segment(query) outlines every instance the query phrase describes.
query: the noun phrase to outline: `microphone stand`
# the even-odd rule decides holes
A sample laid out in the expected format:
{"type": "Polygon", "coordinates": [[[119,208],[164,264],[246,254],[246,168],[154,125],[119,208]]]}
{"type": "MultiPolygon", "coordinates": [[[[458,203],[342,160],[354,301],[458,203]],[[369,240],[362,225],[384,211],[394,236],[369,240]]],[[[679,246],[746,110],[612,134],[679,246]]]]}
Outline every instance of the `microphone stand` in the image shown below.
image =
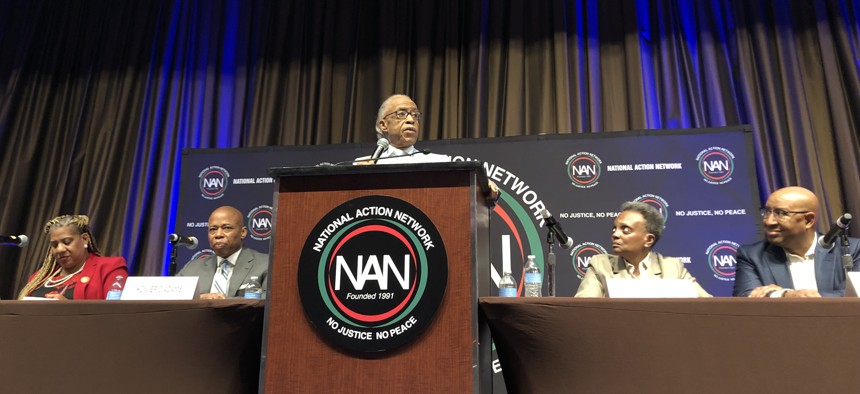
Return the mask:
{"type": "Polygon", "coordinates": [[[552,230],[548,229],[547,238],[547,255],[545,271],[545,276],[547,284],[548,294],[547,292],[548,297],[556,297],[555,274],[555,266],[556,262],[555,255],[553,251],[553,246],[555,237],[552,230]]]}
{"type": "Polygon", "coordinates": [[[176,244],[173,242],[169,242],[171,246],[172,250],[171,252],[171,256],[168,268],[168,276],[174,276],[176,272],[177,265],[176,264],[177,251],[176,244]]]}
{"type": "Polygon", "coordinates": [[[850,251],[849,241],[846,229],[842,229],[840,236],[841,242],[841,249],[843,253],[842,258],[842,262],[843,268],[846,273],[853,270],[853,261],[851,256],[850,251]]]}

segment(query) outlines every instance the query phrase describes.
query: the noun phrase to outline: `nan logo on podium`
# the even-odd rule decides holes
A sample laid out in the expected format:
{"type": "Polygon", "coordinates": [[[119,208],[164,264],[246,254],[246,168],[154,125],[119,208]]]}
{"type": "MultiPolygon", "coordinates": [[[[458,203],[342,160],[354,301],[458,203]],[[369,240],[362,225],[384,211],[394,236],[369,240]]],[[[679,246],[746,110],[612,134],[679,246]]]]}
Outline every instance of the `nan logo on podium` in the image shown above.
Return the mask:
{"type": "Polygon", "coordinates": [[[405,201],[392,197],[375,195],[350,200],[333,209],[316,224],[305,243],[301,253],[298,269],[298,289],[304,310],[310,321],[325,339],[336,346],[355,352],[382,352],[391,350],[415,340],[431,322],[443,299],[447,282],[447,254],[440,235],[431,221],[422,211],[405,201]]]}

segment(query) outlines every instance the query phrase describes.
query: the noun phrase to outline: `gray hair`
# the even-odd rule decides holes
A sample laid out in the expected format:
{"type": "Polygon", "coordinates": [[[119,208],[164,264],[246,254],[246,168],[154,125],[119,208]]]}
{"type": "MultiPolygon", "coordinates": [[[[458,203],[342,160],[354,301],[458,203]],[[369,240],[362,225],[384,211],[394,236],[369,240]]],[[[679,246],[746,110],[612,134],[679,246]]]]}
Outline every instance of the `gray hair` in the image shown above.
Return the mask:
{"type": "Polygon", "coordinates": [[[385,100],[382,103],[379,108],[375,124],[376,135],[378,139],[381,138],[386,138],[379,126],[380,122],[386,114],[387,108],[390,103],[394,98],[401,97],[405,97],[413,101],[410,97],[404,94],[395,94],[390,96],[385,100]]]}
{"type": "Polygon", "coordinates": [[[665,227],[665,220],[662,214],[654,207],[646,203],[635,201],[629,201],[623,203],[620,208],[620,212],[633,211],[640,213],[645,220],[645,228],[647,232],[653,234],[655,238],[653,247],[660,238],[665,227]]]}

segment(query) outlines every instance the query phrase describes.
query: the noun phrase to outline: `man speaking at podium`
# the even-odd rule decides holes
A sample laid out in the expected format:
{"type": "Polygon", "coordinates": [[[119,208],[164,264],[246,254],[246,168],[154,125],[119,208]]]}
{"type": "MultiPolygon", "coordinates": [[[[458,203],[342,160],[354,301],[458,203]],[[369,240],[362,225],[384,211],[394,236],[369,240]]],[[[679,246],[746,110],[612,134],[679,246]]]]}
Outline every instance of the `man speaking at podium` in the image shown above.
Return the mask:
{"type": "Polygon", "coordinates": [[[222,299],[238,296],[240,288],[254,275],[261,280],[265,296],[268,280],[267,273],[269,262],[268,255],[248,248],[243,248],[243,240],[247,234],[247,228],[243,224],[243,214],[235,208],[230,206],[223,206],[214,210],[210,215],[208,222],[208,239],[211,247],[215,254],[189,261],[176,276],[195,276],[199,277],[197,289],[201,299],[222,299]]]}
{"type": "MultiPolygon", "coordinates": [[[[447,155],[430,153],[429,151],[416,149],[414,145],[417,141],[420,133],[420,123],[423,116],[412,99],[404,94],[396,94],[387,98],[381,105],[378,111],[375,129],[379,140],[377,148],[373,155],[357,158],[355,164],[360,165],[388,164],[435,163],[451,162],[452,158],[447,155]]],[[[498,200],[500,191],[494,182],[488,181],[490,193],[486,199],[492,203],[498,200]]]]}
{"type": "MultiPolygon", "coordinates": [[[[819,245],[818,236],[815,230],[819,203],[814,193],[802,187],[793,186],[777,190],[770,195],[761,211],[766,236],[765,240],[740,247],[737,253],[737,267],[733,295],[751,297],[804,297],[843,296],[845,289],[845,276],[840,256],[844,251],[839,247],[829,249],[819,245]]],[[[860,240],[850,237],[849,252],[853,262],[853,271],[860,271],[860,240]]]]}
{"type": "Polygon", "coordinates": [[[358,165],[389,164],[430,163],[451,162],[451,157],[447,155],[436,154],[419,150],[414,147],[420,133],[420,123],[423,115],[410,97],[400,94],[395,94],[386,99],[379,108],[375,127],[377,136],[379,140],[377,151],[371,156],[367,156],[356,159],[358,165]]]}

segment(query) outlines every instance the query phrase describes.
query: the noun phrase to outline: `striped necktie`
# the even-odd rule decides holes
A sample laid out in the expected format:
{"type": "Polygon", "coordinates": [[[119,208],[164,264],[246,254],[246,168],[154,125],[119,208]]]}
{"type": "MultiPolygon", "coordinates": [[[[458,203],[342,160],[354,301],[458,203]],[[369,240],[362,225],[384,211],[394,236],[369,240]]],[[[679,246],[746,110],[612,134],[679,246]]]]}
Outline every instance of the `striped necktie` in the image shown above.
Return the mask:
{"type": "Polygon", "coordinates": [[[220,271],[215,273],[217,274],[213,277],[215,290],[220,293],[227,295],[227,292],[229,283],[228,281],[231,267],[229,261],[223,258],[220,265],[220,271]]]}

